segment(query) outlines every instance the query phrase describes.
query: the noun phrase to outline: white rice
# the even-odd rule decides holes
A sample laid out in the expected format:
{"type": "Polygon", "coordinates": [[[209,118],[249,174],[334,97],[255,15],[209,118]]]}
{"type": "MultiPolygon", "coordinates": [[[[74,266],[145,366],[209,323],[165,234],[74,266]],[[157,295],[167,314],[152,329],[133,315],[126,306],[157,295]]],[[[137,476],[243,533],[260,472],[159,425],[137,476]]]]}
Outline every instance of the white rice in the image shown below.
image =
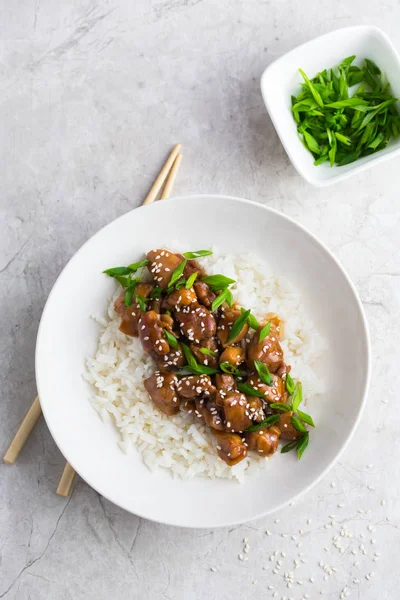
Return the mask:
{"type": "MultiPolygon", "coordinates": [[[[105,421],[113,420],[121,435],[120,448],[126,452],[134,449],[140,453],[145,464],[152,470],[162,467],[169,470],[175,476],[186,478],[201,476],[242,480],[245,473],[265,466],[266,459],[258,456],[254,453],[234,467],[227,466],[217,455],[215,438],[207,427],[194,421],[195,417],[183,411],[172,417],[165,415],[156,408],[144,387],[144,380],[154,372],[155,364],[152,358],[144,352],[138,339],[127,336],[119,331],[120,319],[114,310],[113,303],[122,290],[118,289],[109,305],[107,318],[95,317],[102,329],[96,355],[87,361],[86,380],[94,386],[93,405],[105,421]]],[[[325,349],[325,344],[302,303],[300,293],[285,279],[272,273],[269,266],[254,255],[222,256],[215,251],[212,256],[201,259],[201,263],[209,274],[221,273],[237,281],[231,288],[236,302],[248,309],[261,321],[268,312],[276,312],[285,323],[284,336],[281,342],[286,363],[292,366],[292,377],[302,380],[305,399],[323,392],[323,384],[312,368],[325,349]]]]}

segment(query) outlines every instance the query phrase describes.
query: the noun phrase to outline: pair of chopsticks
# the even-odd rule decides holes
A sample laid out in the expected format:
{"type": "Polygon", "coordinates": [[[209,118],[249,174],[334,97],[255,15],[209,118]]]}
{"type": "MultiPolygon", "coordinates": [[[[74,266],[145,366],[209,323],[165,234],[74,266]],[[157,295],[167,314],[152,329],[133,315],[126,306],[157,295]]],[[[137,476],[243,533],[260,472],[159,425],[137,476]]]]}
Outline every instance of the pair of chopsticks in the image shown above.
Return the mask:
{"type": "MultiPolygon", "coordinates": [[[[183,156],[180,152],[181,144],[176,144],[173,149],[142,204],[147,205],[155,202],[165,182],[164,188],[160,196],[161,200],[169,197],[171,193],[178,171],[183,156]]],[[[36,396],[33,403],[25,417],[4,456],[3,460],[8,464],[12,465],[19,455],[42,412],[38,395],[36,396]]],[[[72,466],[67,461],[56,492],[58,495],[66,497],[70,494],[75,472],[72,466]]]]}

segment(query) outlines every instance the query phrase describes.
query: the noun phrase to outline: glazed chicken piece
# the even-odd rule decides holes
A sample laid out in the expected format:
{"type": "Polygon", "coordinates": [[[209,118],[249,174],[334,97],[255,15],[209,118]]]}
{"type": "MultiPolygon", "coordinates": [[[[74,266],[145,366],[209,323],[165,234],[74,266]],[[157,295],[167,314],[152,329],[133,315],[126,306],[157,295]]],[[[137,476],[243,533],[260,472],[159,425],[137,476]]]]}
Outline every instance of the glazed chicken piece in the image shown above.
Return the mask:
{"type": "Polygon", "coordinates": [[[217,449],[219,457],[230,466],[234,466],[247,456],[247,449],[241,437],[235,433],[223,432],[215,432],[218,444],[217,449]]]}
{"type": "Polygon", "coordinates": [[[169,352],[163,355],[155,354],[154,357],[157,363],[157,367],[161,370],[175,370],[182,367],[186,364],[186,359],[183,352],[180,344],[178,344],[178,349],[175,350],[171,348],[169,352]]]}
{"type": "Polygon", "coordinates": [[[151,397],[155,405],[164,413],[169,416],[177,414],[180,409],[180,401],[176,393],[176,389],[177,377],[171,373],[162,371],[157,371],[150,377],[144,381],[145,388],[151,397]]]}
{"type": "Polygon", "coordinates": [[[221,413],[221,409],[217,406],[213,399],[206,400],[202,399],[196,399],[196,407],[198,412],[201,412],[203,418],[206,424],[213,429],[222,431],[225,430],[225,426],[223,416],[221,413]]]}
{"type": "Polygon", "coordinates": [[[190,344],[190,348],[198,363],[212,368],[218,368],[218,346],[215,336],[202,341],[198,344],[194,343],[190,344]],[[204,353],[200,350],[205,349],[213,352],[217,355],[214,356],[204,353]]]}
{"type": "Polygon", "coordinates": [[[263,404],[262,400],[258,397],[251,397],[247,397],[248,406],[247,408],[249,416],[253,421],[257,422],[261,422],[265,417],[265,413],[263,409],[263,404]]]}
{"type": "Polygon", "coordinates": [[[183,335],[188,338],[189,341],[198,343],[215,335],[216,329],[216,323],[214,318],[210,312],[205,307],[198,305],[191,305],[193,306],[176,310],[174,316],[178,324],[183,335]]]}
{"type": "Polygon", "coordinates": [[[233,376],[229,374],[223,373],[219,374],[219,373],[215,375],[215,384],[217,389],[220,390],[227,392],[237,389],[235,380],[233,376]]]}
{"type": "Polygon", "coordinates": [[[153,311],[148,311],[142,314],[138,324],[139,336],[141,342],[144,350],[148,352],[154,351],[157,355],[161,355],[168,354],[171,349],[165,335],[164,330],[165,329],[173,335],[172,326],[173,328],[173,319],[165,314],[160,315],[153,311]]]}
{"type": "Polygon", "coordinates": [[[216,294],[214,294],[206,283],[201,281],[196,280],[193,286],[197,296],[199,303],[203,305],[208,308],[210,308],[213,301],[216,297],[216,294]]]}
{"type": "Polygon", "coordinates": [[[227,343],[227,339],[230,331],[233,324],[242,314],[240,310],[232,308],[225,308],[221,311],[221,315],[218,322],[217,335],[222,345],[225,347],[236,344],[246,337],[249,328],[249,326],[246,322],[239,333],[231,342],[227,343]]]}
{"type": "Polygon", "coordinates": [[[168,286],[173,272],[183,260],[184,258],[164,249],[159,249],[148,252],[147,259],[151,261],[151,263],[148,268],[153,276],[156,283],[158,285],[165,290],[168,286]]]}
{"type": "Polygon", "coordinates": [[[247,365],[250,370],[254,370],[254,360],[260,361],[267,365],[269,370],[274,374],[283,364],[283,352],[279,340],[279,334],[277,331],[275,326],[271,323],[270,333],[259,343],[259,337],[262,327],[258,329],[248,345],[247,350],[247,365]]]}
{"type": "MultiPolygon", "coordinates": [[[[126,292],[125,290],[115,302],[114,307],[115,311],[121,318],[121,323],[119,328],[121,332],[131,336],[138,337],[138,323],[142,315],[142,313],[137,303],[134,298],[130,306],[126,306],[124,301],[126,292]]],[[[135,292],[136,294],[145,298],[149,296],[154,287],[154,284],[141,282],[136,285],[135,292]]]]}
{"type": "Polygon", "coordinates": [[[245,351],[239,346],[229,346],[223,351],[219,359],[219,363],[227,362],[233,366],[237,367],[245,361],[245,351]]]}
{"type": "Polygon", "coordinates": [[[226,392],[222,390],[217,392],[215,402],[217,406],[222,409],[225,421],[226,429],[230,431],[240,432],[243,431],[252,425],[252,421],[249,416],[247,399],[245,395],[235,391],[226,392]]]}
{"type": "Polygon", "coordinates": [[[248,446],[248,450],[257,452],[261,456],[268,457],[275,453],[278,447],[279,438],[281,434],[279,427],[274,426],[254,432],[248,432],[244,434],[246,442],[248,446]]]}
{"type": "Polygon", "coordinates": [[[296,440],[302,434],[292,425],[291,418],[293,414],[292,410],[284,413],[280,414],[280,416],[278,424],[281,431],[281,435],[282,439],[290,441],[296,440]]]}
{"type": "Polygon", "coordinates": [[[162,304],[163,309],[167,309],[172,310],[180,308],[189,306],[192,304],[197,304],[197,297],[195,292],[193,288],[188,289],[184,288],[179,289],[174,291],[166,297],[162,304]]]}
{"type": "Polygon", "coordinates": [[[184,377],[180,380],[177,386],[177,391],[180,397],[187,399],[192,399],[201,396],[205,396],[209,397],[215,395],[216,389],[211,382],[211,378],[207,375],[194,375],[184,377]]]}
{"type": "Polygon", "coordinates": [[[248,384],[252,387],[264,393],[265,399],[266,402],[271,403],[286,402],[287,394],[285,384],[283,380],[276,375],[272,374],[273,385],[270,386],[262,382],[258,375],[258,374],[253,373],[246,382],[248,384]]]}

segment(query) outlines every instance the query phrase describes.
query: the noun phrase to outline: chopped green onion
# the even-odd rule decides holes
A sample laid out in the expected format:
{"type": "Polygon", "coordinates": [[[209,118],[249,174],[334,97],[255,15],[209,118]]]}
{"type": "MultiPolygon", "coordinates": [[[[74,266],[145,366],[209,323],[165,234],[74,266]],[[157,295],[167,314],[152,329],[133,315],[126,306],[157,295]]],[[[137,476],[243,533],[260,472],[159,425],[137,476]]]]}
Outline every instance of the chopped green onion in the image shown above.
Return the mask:
{"type": "Polygon", "coordinates": [[[294,428],[299,431],[299,432],[304,433],[307,431],[300,419],[294,415],[292,415],[291,418],[291,422],[294,428]]]}
{"type": "Polygon", "coordinates": [[[135,272],[141,268],[149,265],[151,261],[146,259],[129,265],[128,264],[128,268],[131,269],[132,272],[135,272]]]}
{"type": "Polygon", "coordinates": [[[298,440],[295,440],[290,442],[281,448],[281,453],[286,453],[294,449],[298,446],[298,440]]]}
{"type": "Polygon", "coordinates": [[[228,374],[234,375],[238,377],[242,377],[242,374],[240,370],[230,363],[226,361],[221,363],[220,362],[219,368],[224,372],[228,374]]]}
{"type": "Polygon", "coordinates": [[[301,403],[303,399],[302,392],[302,384],[299,382],[297,382],[294,388],[294,391],[292,397],[292,402],[293,412],[297,412],[298,408],[301,403]]]}
{"type": "Polygon", "coordinates": [[[232,326],[228,335],[226,343],[228,344],[232,342],[241,332],[250,314],[250,310],[247,310],[242,313],[235,321],[232,326]]]}
{"type": "Polygon", "coordinates": [[[290,394],[288,395],[292,395],[294,391],[295,385],[293,380],[289,373],[287,373],[286,376],[285,384],[287,392],[290,394]]]}
{"type": "Polygon", "coordinates": [[[178,342],[175,336],[173,335],[165,329],[164,328],[164,333],[168,343],[172,349],[177,350],[178,348],[178,342]]]}
{"type": "Polygon", "coordinates": [[[260,332],[259,337],[259,343],[260,343],[269,335],[271,327],[271,323],[269,320],[265,326],[264,326],[260,332]]]}
{"type": "Polygon", "coordinates": [[[225,301],[231,300],[232,295],[229,289],[225,288],[213,301],[211,307],[211,312],[213,312],[217,310],[225,301]]]}
{"type": "Polygon", "coordinates": [[[207,348],[199,348],[199,352],[205,355],[210,355],[208,356],[216,357],[217,355],[217,353],[207,348]]]}
{"type": "Polygon", "coordinates": [[[209,250],[199,250],[197,251],[191,252],[187,252],[183,253],[183,256],[187,259],[195,259],[214,254],[213,253],[213,252],[209,250]]]}
{"type": "MultiPolygon", "coordinates": [[[[259,328],[259,324],[257,320],[251,312],[250,313],[247,319],[247,322],[252,329],[256,330],[259,328]]],[[[241,309],[242,315],[245,311],[246,312],[244,308],[241,309]]]]}
{"type": "Polygon", "coordinates": [[[195,272],[191,274],[187,280],[185,285],[186,289],[190,289],[193,285],[198,275],[198,272],[195,272]]]}
{"type": "Polygon", "coordinates": [[[148,302],[148,299],[141,296],[135,294],[135,299],[139,306],[139,307],[142,312],[146,312],[147,309],[146,302],[148,302]]]}
{"type": "Polygon", "coordinates": [[[260,361],[254,360],[254,365],[260,378],[263,383],[269,386],[273,386],[273,379],[269,370],[266,364],[265,364],[260,361]]]}
{"type": "Polygon", "coordinates": [[[302,421],[307,424],[313,427],[315,427],[315,425],[311,416],[299,410],[297,410],[297,413],[302,421]]]}
{"type": "Polygon", "coordinates": [[[269,407],[275,410],[277,410],[281,412],[287,412],[292,411],[292,406],[284,403],[279,403],[273,403],[269,404],[269,407]]]}
{"type": "Polygon", "coordinates": [[[204,365],[199,365],[196,360],[191,350],[185,343],[181,342],[181,346],[185,356],[188,365],[184,367],[187,370],[194,374],[206,374],[210,375],[218,373],[218,369],[211,368],[204,365]]]}
{"type": "Polygon", "coordinates": [[[172,273],[170,281],[167,288],[171,288],[180,278],[186,266],[187,262],[187,260],[183,260],[176,268],[172,273]]]}
{"type": "Polygon", "coordinates": [[[302,456],[309,443],[309,434],[307,431],[300,439],[300,440],[297,446],[297,454],[299,460],[302,456]]]}
{"type": "Polygon", "coordinates": [[[301,85],[301,90],[297,97],[291,96],[291,109],[301,141],[312,154],[316,166],[328,162],[332,166],[343,166],[379,151],[387,146],[389,141],[400,136],[400,116],[395,106],[397,99],[392,94],[389,83],[385,79],[380,69],[374,62],[367,58],[363,62],[362,67],[354,65],[355,55],[344,59],[336,68],[325,69],[311,79],[300,68],[299,71],[304,81],[301,85]],[[349,89],[357,83],[358,87],[350,98],[349,89]]]}
{"type": "Polygon", "coordinates": [[[157,299],[159,299],[162,293],[162,288],[159,286],[155,286],[152,291],[150,295],[150,298],[157,299]]]}
{"type": "Polygon", "coordinates": [[[224,289],[235,282],[235,280],[231,279],[220,274],[216,274],[218,275],[213,275],[204,277],[200,280],[208,284],[210,288],[214,291],[218,291],[224,289]]]}
{"type": "Polygon", "coordinates": [[[135,284],[131,284],[126,290],[124,300],[124,305],[128,307],[132,305],[133,298],[135,286],[135,284]]]}
{"type": "Polygon", "coordinates": [[[187,362],[190,367],[197,367],[197,362],[191,350],[190,349],[186,344],[182,342],[181,345],[184,354],[187,362]]]}
{"type": "Polygon", "coordinates": [[[249,396],[254,396],[266,399],[264,393],[246,383],[238,383],[237,386],[240,392],[241,392],[249,396]]]}
{"type": "Polygon", "coordinates": [[[261,422],[256,425],[252,426],[245,430],[245,432],[253,432],[261,430],[274,424],[278,422],[279,420],[279,415],[271,415],[261,422]]]}
{"type": "Polygon", "coordinates": [[[102,273],[109,275],[111,277],[115,277],[123,275],[127,275],[131,273],[132,272],[130,268],[128,267],[117,267],[113,268],[107,269],[102,273]]]}

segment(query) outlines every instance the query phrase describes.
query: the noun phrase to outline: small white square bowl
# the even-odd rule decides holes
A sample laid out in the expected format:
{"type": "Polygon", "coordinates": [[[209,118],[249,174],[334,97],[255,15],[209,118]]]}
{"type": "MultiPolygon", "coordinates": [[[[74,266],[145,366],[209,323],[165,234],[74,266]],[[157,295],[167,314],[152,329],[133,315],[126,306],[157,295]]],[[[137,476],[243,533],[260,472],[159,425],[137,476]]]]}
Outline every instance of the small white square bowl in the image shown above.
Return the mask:
{"type": "Polygon", "coordinates": [[[378,65],[389,81],[393,95],[400,99],[400,59],[394,47],[384,32],[378,28],[370,26],[354,26],[333,31],[304,44],[287,53],[268,66],[261,77],[261,90],[268,112],[283,145],[296,170],[310,183],[316,186],[325,186],[346,178],[400,153],[400,138],[390,141],[386,148],[372,155],[359,159],[353,163],[340,167],[330,167],[328,162],[315,167],[313,156],[303,145],[298,135],[296,125],[291,110],[291,95],[297,95],[300,90],[301,76],[297,69],[302,68],[310,78],[314,77],[319,71],[336,66],[345,58],[351,55],[357,55],[354,64],[360,66],[365,58],[370,58],[378,65]]]}

